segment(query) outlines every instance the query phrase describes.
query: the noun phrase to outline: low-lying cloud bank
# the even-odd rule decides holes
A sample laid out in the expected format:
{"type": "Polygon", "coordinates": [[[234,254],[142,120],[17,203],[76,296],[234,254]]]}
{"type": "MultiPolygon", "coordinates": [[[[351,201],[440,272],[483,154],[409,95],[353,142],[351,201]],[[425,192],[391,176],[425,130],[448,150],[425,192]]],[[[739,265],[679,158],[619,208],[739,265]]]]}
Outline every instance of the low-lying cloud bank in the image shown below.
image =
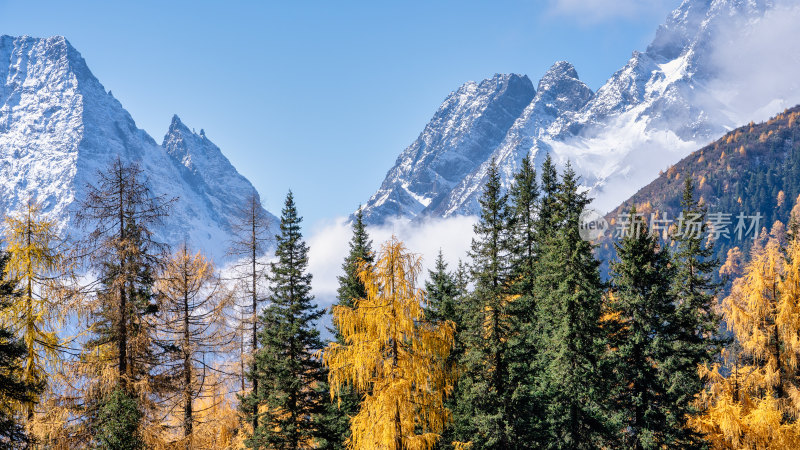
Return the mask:
{"type": "MultiPolygon", "coordinates": [[[[410,251],[422,256],[423,272],[419,281],[420,287],[427,278],[427,269],[432,269],[437,255],[440,249],[451,270],[455,268],[460,258],[465,260],[473,234],[473,226],[478,220],[473,216],[460,216],[444,219],[430,219],[419,221],[398,218],[379,226],[369,226],[367,230],[373,242],[373,249],[377,252],[382,244],[394,235],[403,242],[410,251]]],[[[343,274],[342,263],[349,250],[349,243],[352,236],[352,229],[346,218],[341,217],[317,227],[310,234],[307,240],[310,247],[309,262],[309,270],[313,275],[312,288],[318,304],[326,308],[335,302],[338,285],[337,277],[343,274]]]]}
{"type": "Polygon", "coordinates": [[[800,22],[800,4],[793,0],[776,0],[773,7],[760,18],[750,23],[743,23],[734,19],[724,22],[716,34],[712,46],[711,62],[716,73],[708,88],[725,106],[729,115],[739,126],[751,121],[763,121],[784,109],[800,103],[800,41],[796,37],[797,27],[800,22]]]}

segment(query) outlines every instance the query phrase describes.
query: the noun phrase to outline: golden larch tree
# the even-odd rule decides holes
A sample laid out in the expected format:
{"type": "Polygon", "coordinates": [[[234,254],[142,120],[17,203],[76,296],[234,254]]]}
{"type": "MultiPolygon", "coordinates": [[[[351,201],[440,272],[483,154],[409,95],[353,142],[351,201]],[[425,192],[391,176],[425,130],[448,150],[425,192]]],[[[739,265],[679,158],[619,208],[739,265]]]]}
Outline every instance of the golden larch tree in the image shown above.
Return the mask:
{"type": "Polygon", "coordinates": [[[230,298],[221,288],[213,263],[200,252],[192,253],[184,242],[166,261],[156,283],[156,288],[162,323],[161,330],[163,341],[172,343],[166,363],[176,395],[173,400],[164,402],[168,422],[181,422],[182,436],[179,441],[184,448],[197,448],[194,438],[194,431],[199,419],[195,403],[204,403],[203,409],[216,405],[207,405],[210,396],[217,391],[213,385],[222,382],[217,375],[217,368],[211,364],[231,339],[231,334],[224,328],[224,308],[228,306],[230,298]]]}
{"type": "MultiPolygon", "coordinates": [[[[43,216],[40,205],[33,201],[29,201],[22,212],[5,218],[5,238],[10,258],[5,268],[7,277],[20,281],[22,294],[9,309],[3,310],[3,318],[21,337],[27,349],[27,356],[23,370],[23,380],[36,383],[43,381],[59,362],[62,342],[58,333],[63,318],[59,292],[60,272],[63,266],[62,249],[58,248],[58,240],[55,223],[43,216]]],[[[24,405],[28,420],[32,419],[34,414],[34,402],[24,405]]]]}
{"type": "Polygon", "coordinates": [[[746,264],[742,276],[734,281],[730,295],[722,303],[723,315],[729,329],[734,333],[735,343],[723,355],[723,363],[701,368],[701,373],[709,379],[709,389],[698,398],[703,413],[691,421],[692,425],[704,433],[715,448],[800,448],[800,422],[796,419],[800,413],[800,338],[800,240],[794,239],[785,249],[780,238],[783,228],[782,224],[777,224],[769,236],[762,232],[762,241],[753,247],[750,261],[746,264]]]}
{"type": "Polygon", "coordinates": [[[445,425],[450,420],[450,413],[444,405],[444,399],[453,390],[454,374],[445,363],[453,345],[454,325],[449,321],[435,324],[425,321],[422,305],[426,294],[415,286],[422,262],[419,257],[409,252],[400,241],[393,237],[383,247],[372,265],[362,265],[359,276],[366,288],[366,298],[354,299],[353,307],[338,305],[333,308],[333,320],[343,336],[342,343],[331,343],[323,353],[323,361],[329,369],[330,396],[336,398],[345,384],[353,386],[364,398],[358,414],[351,419],[352,436],[346,445],[351,449],[429,449],[435,446],[445,425]]]}

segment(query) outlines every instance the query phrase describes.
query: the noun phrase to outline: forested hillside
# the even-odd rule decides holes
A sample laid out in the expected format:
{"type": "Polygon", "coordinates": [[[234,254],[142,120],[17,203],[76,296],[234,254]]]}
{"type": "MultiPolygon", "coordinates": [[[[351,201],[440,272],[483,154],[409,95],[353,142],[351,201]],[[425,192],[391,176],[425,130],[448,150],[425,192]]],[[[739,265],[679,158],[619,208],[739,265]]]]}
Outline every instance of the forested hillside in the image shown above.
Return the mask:
{"type": "MultiPolygon", "coordinates": [[[[667,217],[674,220],[678,216],[684,180],[689,176],[694,181],[699,199],[705,204],[708,214],[717,213],[730,214],[728,228],[731,238],[722,237],[715,244],[715,253],[724,263],[728,250],[737,246],[745,253],[752,245],[752,233],[748,234],[749,239],[737,239],[733,233],[739,213],[748,216],[761,215],[760,227],[769,229],[776,220],[787,223],[790,211],[800,192],[800,106],[795,106],[777,115],[766,122],[757,124],[751,123],[730,132],[718,140],[696,151],[673,166],[606,216],[611,226],[609,236],[615,232],[618,219],[633,206],[649,220],[651,213],[656,213],[658,218],[667,217]]],[[[602,241],[598,250],[601,259],[608,260],[611,255],[611,241],[602,241]]]]}

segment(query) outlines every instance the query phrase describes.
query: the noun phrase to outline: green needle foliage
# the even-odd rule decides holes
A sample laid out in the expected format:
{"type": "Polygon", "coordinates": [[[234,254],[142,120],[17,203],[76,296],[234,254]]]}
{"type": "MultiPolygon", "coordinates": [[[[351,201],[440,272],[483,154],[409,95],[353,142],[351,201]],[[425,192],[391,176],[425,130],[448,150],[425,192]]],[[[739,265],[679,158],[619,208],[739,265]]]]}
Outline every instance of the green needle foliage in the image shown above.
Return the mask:
{"type": "Polygon", "coordinates": [[[619,446],[636,449],[680,446],[675,436],[676,430],[668,419],[674,414],[671,394],[671,344],[676,338],[674,324],[677,319],[672,283],[674,271],[668,250],[659,244],[659,238],[650,234],[646,223],[639,221],[639,232],[635,232],[635,208],[629,214],[630,231],[616,246],[618,260],[611,263],[611,290],[608,315],[605,325],[609,335],[610,357],[616,384],[612,397],[614,417],[621,431],[619,446]]]}
{"type": "Polygon", "coordinates": [[[142,419],[142,414],[136,401],[128,396],[119,386],[113,390],[104,400],[99,409],[97,420],[95,440],[96,448],[106,450],[133,450],[144,449],[145,445],[140,433],[140,423],[142,419]]]}
{"type": "MultiPolygon", "coordinates": [[[[668,380],[671,407],[667,419],[669,424],[675,431],[675,442],[685,447],[703,447],[702,437],[686,425],[687,417],[698,412],[695,405],[696,396],[705,386],[698,370],[699,365],[709,364],[722,348],[725,342],[719,333],[720,317],[714,310],[719,284],[713,281],[713,275],[719,268],[719,261],[712,257],[714,250],[711,242],[706,246],[702,237],[707,230],[704,222],[699,236],[675,228],[674,239],[673,263],[676,267],[672,288],[676,301],[675,339],[672,344],[669,361],[670,372],[668,380]]],[[[683,217],[690,217],[693,213],[705,217],[705,209],[694,199],[694,187],[690,177],[686,177],[682,201],[683,217]]]]}
{"type": "Polygon", "coordinates": [[[603,404],[607,396],[601,363],[604,346],[602,331],[599,325],[604,287],[599,274],[599,262],[593,257],[593,246],[579,236],[579,216],[590,201],[585,193],[580,191],[576,175],[568,164],[557,189],[553,209],[549,212],[550,228],[539,243],[540,252],[535,282],[535,292],[538,321],[538,370],[536,383],[542,408],[546,415],[542,447],[563,448],[600,448],[611,433],[607,425],[603,404]]]}
{"type": "MultiPolygon", "coordinates": [[[[463,306],[461,302],[463,298],[462,293],[455,275],[449,272],[440,249],[435,263],[434,270],[429,270],[429,279],[425,284],[425,290],[427,294],[427,305],[424,309],[425,313],[425,319],[431,323],[438,324],[449,321],[455,324],[456,332],[463,327],[463,306]]],[[[456,333],[454,337],[454,345],[447,359],[448,370],[457,370],[459,360],[464,352],[464,346],[456,333]]],[[[447,449],[452,448],[452,443],[456,438],[455,429],[451,426],[447,426],[443,432],[438,447],[447,449]]],[[[457,408],[456,400],[458,396],[457,385],[453,394],[445,399],[444,404],[448,410],[453,411],[457,408]]]]}
{"type": "Polygon", "coordinates": [[[539,440],[542,411],[535,386],[535,380],[537,376],[536,355],[540,347],[536,315],[537,298],[534,288],[539,266],[540,243],[538,238],[537,229],[540,205],[541,200],[535,170],[532,161],[525,157],[509,191],[511,219],[509,226],[511,253],[511,291],[516,297],[509,306],[516,332],[509,337],[511,354],[509,369],[509,374],[514,391],[513,398],[514,433],[521,442],[535,442],[539,440]]]}
{"type": "Polygon", "coordinates": [[[461,362],[461,376],[458,386],[458,409],[453,413],[459,442],[471,442],[477,448],[495,448],[502,449],[515,447],[517,438],[514,434],[511,401],[513,389],[509,382],[508,338],[513,331],[509,310],[512,294],[509,289],[510,271],[510,243],[508,227],[510,213],[507,207],[507,196],[501,190],[500,176],[494,160],[488,169],[488,180],[480,200],[481,218],[474,228],[475,236],[472,242],[472,275],[475,285],[474,292],[467,297],[463,328],[458,334],[466,349],[461,362]]]}
{"type": "Polygon", "coordinates": [[[321,434],[319,419],[326,401],[319,386],[327,377],[320,360],[314,354],[324,347],[315,324],[325,312],[312,304],[311,285],[311,274],[307,273],[308,257],[308,246],[302,239],[300,228],[302,218],[298,216],[292,193],[288,193],[283,207],[275,257],[277,261],[271,264],[271,287],[270,304],[260,317],[263,327],[260,333],[261,348],[257,351],[248,378],[252,381],[258,378],[258,391],[242,397],[242,409],[248,420],[254,405],[258,405],[259,416],[258,425],[246,442],[250,448],[268,448],[293,449],[309,447],[321,434]]]}

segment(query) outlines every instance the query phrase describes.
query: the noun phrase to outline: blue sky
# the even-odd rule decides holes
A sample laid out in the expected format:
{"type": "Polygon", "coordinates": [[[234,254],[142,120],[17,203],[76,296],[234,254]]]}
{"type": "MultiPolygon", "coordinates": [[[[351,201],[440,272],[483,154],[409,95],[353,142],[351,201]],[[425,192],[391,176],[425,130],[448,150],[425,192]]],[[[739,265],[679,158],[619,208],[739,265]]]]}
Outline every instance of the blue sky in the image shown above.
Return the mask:
{"type": "Polygon", "coordinates": [[[160,142],[174,113],[190,127],[204,130],[259,191],[268,209],[278,215],[287,189],[292,189],[307,226],[348,214],[372,195],[400,152],[415,139],[447,94],[469,80],[480,80],[496,73],[525,73],[535,82],[553,62],[561,59],[573,62],[581,78],[594,90],[626,62],[633,50],[643,50],[677,0],[537,0],[361,2],[195,2],[0,1],[0,34],[41,36],[64,35],[82,53],[92,71],[132,115],[138,125],[160,142]]]}

